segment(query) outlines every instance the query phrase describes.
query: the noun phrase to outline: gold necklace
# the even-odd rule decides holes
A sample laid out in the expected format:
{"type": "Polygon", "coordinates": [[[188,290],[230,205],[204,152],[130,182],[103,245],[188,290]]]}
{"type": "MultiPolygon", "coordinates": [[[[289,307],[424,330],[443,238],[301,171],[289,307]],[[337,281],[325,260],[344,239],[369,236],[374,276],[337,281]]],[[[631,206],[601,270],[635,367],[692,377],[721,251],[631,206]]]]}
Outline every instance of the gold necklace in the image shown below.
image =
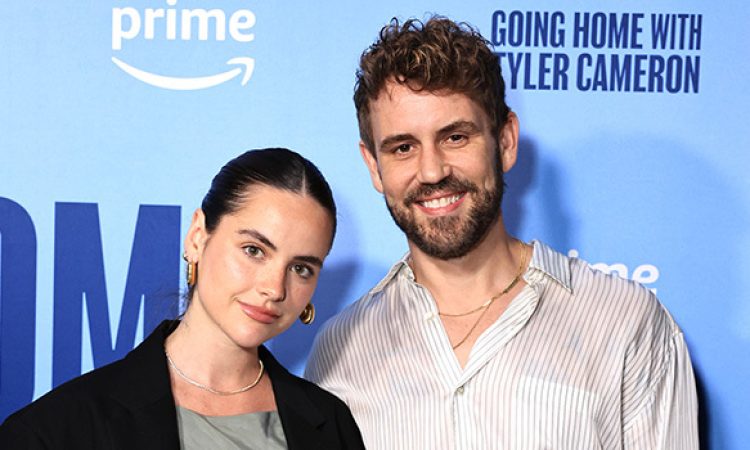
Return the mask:
{"type": "Polygon", "coordinates": [[[211,388],[211,387],[196,381],[190,378],[175,365],[169,354],[165,348],[165,354],[170,366],[171,366],[180,377],[190,384],[198,388],[216,395],[225,396],[233,395],[245,392],[256,386],[260,381],[264,373],[264,363],[259,359],[260,368],[256,379],[251,383],[239,389],[231,391],[222,391],[211,388]]]}
{"type": "MultiPolygon", "coordinates": [[[[450,317],[460,317],[470,315],[488,307],[497,297],[495,296],[490,298],[485,302],[479,306],[469,311],[461,313],[450,313],[438,312],[439,316],[450,317]]],[[[517,276],[511,283],[510,287],[519,281],[517,276]]],[[[498,296],[503,294],[506,292],[501,292],[498,296]]]]}
{"type": "Polygon", "coordinates": [[[466,335],[457,343],[451,346],[454,350],[464,343],[474,331],[494,301],[506,294],[521,280],[523,274],[526,261],[526,254],[525,245],[519,240],[517,240],[521,246],[522,250],[522,258],[518,273],[516,277],[500,292],[492,297],[480,306],[468,312],[453,314],[437,312],[440,316],[449,317],[459,317],[468,315],[476,312],[482,309],[482,312],[472,326],[466,335]]]}

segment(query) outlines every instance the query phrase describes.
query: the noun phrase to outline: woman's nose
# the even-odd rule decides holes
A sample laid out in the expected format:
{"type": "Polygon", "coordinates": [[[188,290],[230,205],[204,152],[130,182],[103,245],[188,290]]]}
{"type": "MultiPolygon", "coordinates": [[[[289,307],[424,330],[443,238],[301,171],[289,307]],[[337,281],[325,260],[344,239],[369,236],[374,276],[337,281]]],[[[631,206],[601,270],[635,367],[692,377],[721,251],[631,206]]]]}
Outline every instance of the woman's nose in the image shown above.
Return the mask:
{"type": "Polygon", "coordinates": [[[286,270],[276,267],[267,267],[262,272],[256,281],[256,288],[262,297],[275,301],[283,301],[286,296],[286,288],[285,284],[286,280],[286,270]]]}

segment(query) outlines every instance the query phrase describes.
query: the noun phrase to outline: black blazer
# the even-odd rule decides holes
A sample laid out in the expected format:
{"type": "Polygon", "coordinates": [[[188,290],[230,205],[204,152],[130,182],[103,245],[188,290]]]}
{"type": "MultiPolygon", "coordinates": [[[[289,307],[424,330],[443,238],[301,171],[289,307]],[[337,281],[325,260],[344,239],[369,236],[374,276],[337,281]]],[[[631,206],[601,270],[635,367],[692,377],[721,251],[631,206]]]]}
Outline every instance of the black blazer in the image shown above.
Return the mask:
{"type": "MultiPolygon", "coordinates": [[[[5,450],[18,449],[180,449],[175,403],[172,393],[164,350],[164,340],[177,327],[178,321],[165,321],[142,343],[124,358],[67,382],[9,417],[0,427],[0,448],[5,450]]],[[[358,428],[347,406],[339,399],[313,384],[291,374],[279,364],[265,347],[260,346],[259,353],[271,380],[279,414],[289,449],[363,449],[364,445],[358,428]]]]}

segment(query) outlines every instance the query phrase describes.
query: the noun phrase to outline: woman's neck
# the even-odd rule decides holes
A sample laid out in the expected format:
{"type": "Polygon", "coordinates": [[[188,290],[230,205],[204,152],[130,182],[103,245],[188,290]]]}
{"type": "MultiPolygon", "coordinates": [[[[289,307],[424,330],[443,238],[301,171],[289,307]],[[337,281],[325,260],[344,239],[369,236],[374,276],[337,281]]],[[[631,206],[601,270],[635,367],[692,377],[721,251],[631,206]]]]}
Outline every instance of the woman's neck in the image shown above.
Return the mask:
{"type": "Polygon", "coordinates": [[[165,341],[165,350],[174,364],[181,372],[192,380],[220,391],[232,391],[249,384],[257,377],[260,367],[257,347],[251,348],[242,348],[235,343],[213,322],[198,311],[200,305],[192,304],[175,330],[165,341]]]}

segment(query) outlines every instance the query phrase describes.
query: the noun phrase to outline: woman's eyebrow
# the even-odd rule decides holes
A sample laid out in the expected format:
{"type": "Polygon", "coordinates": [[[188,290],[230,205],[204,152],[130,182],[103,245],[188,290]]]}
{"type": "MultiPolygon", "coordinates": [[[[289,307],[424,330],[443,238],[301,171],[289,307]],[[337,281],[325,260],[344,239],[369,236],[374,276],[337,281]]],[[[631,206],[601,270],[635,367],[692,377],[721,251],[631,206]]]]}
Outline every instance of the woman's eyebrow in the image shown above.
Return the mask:
{"type": "Polygon", "coordinates": [[[258,231],[253,229],[241,229],[236,232],[241,235],[247,235],[251,236],[255,238],[268,247],[272,250],[277,250],[277,247],[272,243],[270,239],[258,231]]]}

